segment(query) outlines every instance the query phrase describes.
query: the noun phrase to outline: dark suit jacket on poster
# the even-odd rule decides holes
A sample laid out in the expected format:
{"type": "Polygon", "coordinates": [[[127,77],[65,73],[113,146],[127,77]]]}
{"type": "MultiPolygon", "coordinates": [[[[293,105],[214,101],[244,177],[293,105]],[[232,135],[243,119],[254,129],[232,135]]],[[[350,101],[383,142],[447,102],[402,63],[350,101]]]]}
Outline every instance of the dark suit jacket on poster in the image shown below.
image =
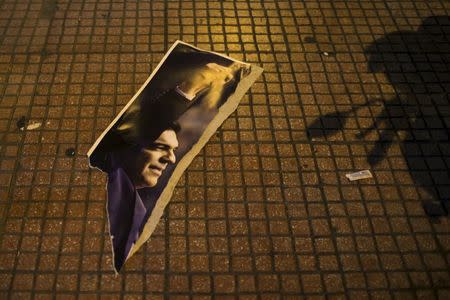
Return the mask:
{"type": "MultiPolygon", "coordinates": [[[[155,203],[147,203],[144,189],[136,189],[122,167],[121,162],[114,150],[127,145],[113,127],[102,140],[90,157],[90,165],[108,173],[108,203],[107,207],[109,218],[110,232],[112,239],[115,269],[119,271],[123,265],[132,246],[138,238],[145,222],[145,217],[148,211],[153,209],[155,203]]],[[[144,146],[154,141],[167,127],[171,123],[177,120],[189,107],[193,101],[189,101],[175,90],[171,89],[149,98],[145,91],[141,94],[140,103],[140,111],[138,121],[142,134],[138,143],[144,146]]]]}

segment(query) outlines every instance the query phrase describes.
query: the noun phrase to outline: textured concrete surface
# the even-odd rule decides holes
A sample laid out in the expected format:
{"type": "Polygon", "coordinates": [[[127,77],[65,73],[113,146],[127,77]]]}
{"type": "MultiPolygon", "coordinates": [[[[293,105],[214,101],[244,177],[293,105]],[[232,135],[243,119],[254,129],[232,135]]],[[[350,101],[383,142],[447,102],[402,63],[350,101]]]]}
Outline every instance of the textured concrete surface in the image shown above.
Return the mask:
{"type": "Polygon", "coordinates": [[[27,299],[65,298],[176,299],[231,298],[255,299],[304,298],[399,299],[448,299],[450,295],[450,219],[448,215],[450,152],[449,134],[450,120],[450,5],[448,1],[132,1],[103,1],[64,0],[32,1],[2,0],[0,6],[0,298],[27,299]],[[119,277],[113,274],[105,213],[105,175],[88,168],[85,154],[92,143],[141,85],[176,38],[265,67],[265,73],[185,173],[153,237],[127,265],[119,277]],[[344,174],[369,168],[375,178],[349,183],[344,174]],[[37,122],[42,124],[34,130],[19,130],[37,122]]]}

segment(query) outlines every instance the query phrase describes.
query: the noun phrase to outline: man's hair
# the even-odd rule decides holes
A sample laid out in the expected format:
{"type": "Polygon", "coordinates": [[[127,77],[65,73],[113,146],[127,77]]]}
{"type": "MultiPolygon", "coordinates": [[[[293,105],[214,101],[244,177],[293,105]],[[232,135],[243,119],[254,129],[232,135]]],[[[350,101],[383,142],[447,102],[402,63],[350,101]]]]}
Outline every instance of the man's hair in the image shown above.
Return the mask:
{"type": "MultiPolygon", "coordinates": [[[[170,129],[178,133],[181,129],[180,124],[176,121],[172,121],[165,124],[163,123],[155,123],[154,126],[143,126],[142,122],[143,114],[142,116],[143,110],[141,103],[143,96],[141,95],[127,110],[117,123],[111,130],[114,135],[119,136],[122,141],[126,144],[137,144],[141,142],[151,142],[157,138],[164,130],[170,129]]],[[[158,117],[158,115],[154,115],[150,117],[150,121],[146,120],[148,125],[153,125],[151,120],[158,117]]],[[[151,115],[151,111],[146,111],[146,108],[144,108],[145,115],[151,115]]]]}
{"type": "Polygon", "coordinates": [[[176,121],[172,121],[174,122],[170,123],[167,129],[171,129],[172,130],[176,133],[178,133],[181,129],[181,125],[176,121]]]}
{"type": "Polygon", "coordinates": [[[127,136],[127,133],[131,132],[129,131],[123,131],[123,132],[115,130],[116,135],[120,138],[121,144],[122,145],[117,145],[120,147],[119,148],[124,146],[131,145],[136,145],[145,146],[152,143],[153,142],[158,138],[161,133],[167,130],[173,130],[176,134],[181,130],[181,126],[178,121],[173,121],[165,126],[160,128],[157,134],[155,134],[154,138],[152,138],[148,140],[142,141],[143,140],[138,138],[140,137],[132,136],[127,136]]]}
{"type": "MultiPolygon", "coordinates": [[[[113,127],[106,135],[103,139],[102,142],[96,150],[96,152],[102,152],[104,153],[118,150],[128,146],[136,146],[140,145],[142,146],[146,146],[145,144],[141,144],[138,136],[134,135],[137,132],[133,130],[119,130],[113,127]]],[[[146,140],[147,144],[150,144],[156,140],[163,131],[168,130],[173,130],[176,134],[181,130],[181,126],[178,121],[174,121],[161,128],[160,128],[159,132],[155,134],[155,137],[150,140],[146,140]]]]}

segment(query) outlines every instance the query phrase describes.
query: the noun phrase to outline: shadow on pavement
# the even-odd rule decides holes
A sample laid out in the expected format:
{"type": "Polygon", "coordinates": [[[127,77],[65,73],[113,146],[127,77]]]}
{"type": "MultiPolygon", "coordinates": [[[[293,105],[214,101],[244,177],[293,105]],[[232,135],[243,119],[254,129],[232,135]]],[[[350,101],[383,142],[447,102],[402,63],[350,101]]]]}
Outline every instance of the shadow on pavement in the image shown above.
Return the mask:
{"type": "Polygon", "coordinates": [[[367,128],[362,129],[356,138],[364,141],[368,134],[374,131],[378,131],[378,138],[367,157],[368,164],[373,168],[386,158],[389,149],[394,142],[399,143],[410,173],[415,185],[426,191],[430,201],[424,202],[424,209],[429,216],[440,216],[448,214],[450,194],[450,145],[449,141],[450,109],[450,16],[433,16],[425,19],[416,31],[403,31],[393,32],[375,41],[365,49],[368,60],[368,70],[373,73],[383,73],[396,92],[393,98],[369,100],[365,105],[353,106],[350,110],[328,114],[316,119],[307,129],[311,138],[331,135],[344,128],[346,120],[360,109],[376,102],[381,106],[381,112],[374,116],[373,123],[367,128]]]}

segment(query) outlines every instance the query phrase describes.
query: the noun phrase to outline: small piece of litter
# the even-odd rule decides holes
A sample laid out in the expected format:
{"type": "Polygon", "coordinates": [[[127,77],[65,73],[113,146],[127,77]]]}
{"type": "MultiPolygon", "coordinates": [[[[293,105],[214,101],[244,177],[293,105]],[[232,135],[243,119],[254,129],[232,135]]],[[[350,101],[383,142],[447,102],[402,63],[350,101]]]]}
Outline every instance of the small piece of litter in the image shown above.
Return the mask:
{"type": "Polygon", "coordinates": [[[426,214],[430,217],[436,217],[443,216],[447,215],[447,214],[444,208],[440,202],[424,202],[422,205],[426,214]]]}
{"type": "Polygon", "coordinates": [[[68,148],[65,152],[66,156],[71,157],[75,156],[75,149],[73,148],[68,148]]]}
{"type": "Polygon", "coordinates": [[[38,128],[43,124],[39,122],[31,124],[26,127],[27,130],[33,130],[38,128]]]}
{"type": "Polygon", "coordinates": [[[26,120],[25,116],[22,116],[17,122],[16,124],[17,126],[20,130],[24,130],[26,124],[26,120]]]}
{"type": "Polygon", "coordinates": [[[368,178],[372,178],[373,177],[370,171],[368,170],[363,170],[358,172],[346,174],[345,176],[351,181],[359,180],[368,178]]]}
{"type": "Polygon", "coordinates": [[[323,52],[323,55],[328,56],[330,54],[327,52],[323,52]]]}

